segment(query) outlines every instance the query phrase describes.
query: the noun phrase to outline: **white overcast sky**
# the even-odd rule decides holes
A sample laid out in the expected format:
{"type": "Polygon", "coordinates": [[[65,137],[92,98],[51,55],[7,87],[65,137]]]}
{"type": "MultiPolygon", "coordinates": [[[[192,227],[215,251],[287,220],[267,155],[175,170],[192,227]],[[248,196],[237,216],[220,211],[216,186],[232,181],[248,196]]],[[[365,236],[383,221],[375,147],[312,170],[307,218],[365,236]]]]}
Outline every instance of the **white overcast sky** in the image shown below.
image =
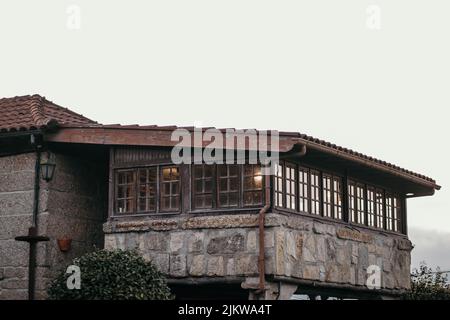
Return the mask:
{"type": "Polygon", "coordinates": [[[444,187],[434,196],[408,201],[410,236],[416,247],[413,253],[413,265],[422,260],[450,269],[450,175],[449,171],[450,153],[448,149],[450,92],[450,0],[322,0],[288,1],[211,0],[121,1],[3,0],[0,5],[0,95],[4,97],[37,93],[102,123],[195,125],[300,131],[368,154],[435,178],[444,187]],[[368,8],[380,10],[380,30],[368,28],[368,8]],[[73,29],[73,12],[81,11],[80,29],[73,29]]]}

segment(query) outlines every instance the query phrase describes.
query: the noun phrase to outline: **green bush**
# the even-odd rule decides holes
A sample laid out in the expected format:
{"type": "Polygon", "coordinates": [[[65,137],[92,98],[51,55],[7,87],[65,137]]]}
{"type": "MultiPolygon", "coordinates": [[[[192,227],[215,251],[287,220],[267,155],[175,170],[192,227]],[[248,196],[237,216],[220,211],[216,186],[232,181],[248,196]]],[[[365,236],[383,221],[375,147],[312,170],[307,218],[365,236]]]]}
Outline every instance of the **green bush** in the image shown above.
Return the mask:
{"type": "Polygon", "coordinates": [[[447,276],[441,272],[438,267],[435,272],[431,268],[427,267],[426,262],[421,262],[419,269],[414,269],[411,275],[411,289],[406,295],[405,293],[404,299],[409,300],[450,300],[450,286],[448,282],[447,276]]]}
{"type": "Polygon", "coordinates": [[[49,299],[58,300],[71,300],[75,299],[92,300],[164,300],[171,299],[171,295],[165,279],[164,275],[154,267],[151,263],[144,260],[137,251],[109,250],[98,250],[73,260],[72,265],[80,267],[81,281],[80,289],[68,289],[67,284],[67,279],[72,275],[66,273],[66,269],[62,271],[51,284],[48,290],[49,299]]]}

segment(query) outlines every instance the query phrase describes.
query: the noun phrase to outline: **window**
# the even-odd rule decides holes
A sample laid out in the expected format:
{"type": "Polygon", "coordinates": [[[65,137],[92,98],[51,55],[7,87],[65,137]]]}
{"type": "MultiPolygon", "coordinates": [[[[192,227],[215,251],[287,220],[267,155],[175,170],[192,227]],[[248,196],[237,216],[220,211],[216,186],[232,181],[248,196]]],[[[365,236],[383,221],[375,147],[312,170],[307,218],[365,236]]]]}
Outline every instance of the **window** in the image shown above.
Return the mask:
{"type": "Polygon", "coordinates": [[[343,199],[345,190],[348,198],[348,220],[353,223],[398,232],[402,230],[402,197],[386,193],[384,189],[353,180],[347,180],[346,191],[343,185],[343,178],[330,172],[325,172],[300,166],[287,162],[282,162],[275,167],[274,186],[274,206],[322,216],[324,217],[342,220],[344,216],[344,206],[343,199]]]}
{"type": "Polygon", "coordinates": [[[342,219],[342,180],[340,177],[329,174],[324,173],[322,176],[323,212],[323,216],[338,219],[342,219]]]}
{"type": "Polygon", "coordinates": [[[348,207],[348,220],[353,223],[398,232],[402,230],[401,220],[403,212],[401,206],[402,197],[386,194],[384,189],[353,180],[347,180],[347,185],[343,186],[343,178],[334,174],[299,166],[292,163],[282,162],[276,165],[274,180],[274,206],[322,216],[328,218],[342,220],[344,216],[343,192],[347,187],[348,207]]]}
{"type": "Polygon", "coordinates": [[[243,180],[244,178],[243,187],[243,202],[244,206],[251,206],[262,205],[263,201],[262,193],[263,187],[263,177],[261,171],[261,165],[256,165],[250,164],[244,166],[244,173],[243,180]]]}
{"type": "Polygon", "coordinates": [[[386,197],[386,229],[388,230],[397,232],[400,231],[401,225],[400,227],[401,207],[401,199],[397,196],[395,196],[391,194],[387,194],[386,197]]]}
{"type": "Polygon", "coordinates": [[[401,223],[402,212],[401,203],[402,200],[400,196],[387,192],[383,189],[372,186],[354,182],[355,181],[348,181],[349,210],[351,221],[357,223],[390,231],[400,232],[402,228],[401,223]]]}
{"type": "Polygon", "coordinates": [[[239,191],[239,169],[238,165],[219,165],[218,168],[218,183],[219,203],[219,207],[238,207],[239,191]]]}
{"type": "Polygon", "coordinates": [[[261,166],[256,164],[234,165],[212,165],[202,164],[202,165],[192,165],[192,201],[194,210],[225,208],[254,207],[263,205],[263,178],[261,166]]]}
{"type": "Polygon", "coordinates": [[[331,176],[327,174],[323,174],[322,182],[323,190],[323,216],[325,217],[329,217],[331,218],[333,216],[332,211],[332,196],[331,198],[332,192],[332,178],[331,176]]]}
{"type": "Polygon", "coordinates": [[[353,181],[349,181],[348,184],[348,199],[349,215],[349,219],[351,222],[355,222],[357,221],[356,214],[355,205],[356,199],[355,188],[355,184],[353,181]]]}
{"type": "Polygon", "coordinates": [[[356,211],[356,220],[355,222],[359,224],[365,224],[365,207],[364,209],[365,202],[365,198],[364,185],[360,184],[356,184],[356,207],[355,205],[356,211]]]}
{"type": "Polygon", "coordinates": [[[117,214],[136,214],[179,211],[181,198],[180,195],[180,174],[178,166],[153,166],[149,167],[137,168],[124,170],[120,169],[115,172],[115,199],[114,212],[117,214]]]}
{"type": "Polygon", "coordinates": [[[128,170],[124,171],[118,171],[116,175],[116,211],[121,214],[130,213],[134,213],[135,203],[135,172],[132,170],[128,170]]]}
{"type": "Polygon", "coordinates": [[[175,166],[171,166],[169,167],[162,167],[161,182],[160,186],[161,192],[161,211],[178,211],[180,208],[180,178],[179,167],[175,166]]]}
{"type": "Polygon", "coordinates": [[[384,216],[384,191],[381,189],[377,189],[376,192],[376,219],[377,227],[380,228],[384,228],[384,220],[383,222],[384,216]]]}
{"type": "Polygon", "coordinates": [[[367,187],[367,222],[368,226],[374,227],[375,225],[375,191],[373,187],[367,187]]]}
{"type": "Polygon", "coordinates": [[[275,206],[279,207],[283,207],[284,206],[283,195],[283,167],[281,164],[277,163],[275,166],[274,188],[275,192],[274,198],[274,202],[275,206]]]}
{"type": "Polygon", "coordinates": [[[139,189],[138,198],[138,212],[156,212],[157,184],[157,167],[152,167],[150,168],[143,168],[138,170],[139,182],[138,191],[139,189]]]}
{"type": "Polygon", "coordinates": [[[311,170],[310,174],[311,192],[310,190],[311,196],[311,213],[313,214],[320,215],[320,175],[319,171],[311,170]]]}
{"type": "Polygon", "coordinates": [[[193,165],[193,203],[195,209],[207,209],[213,207],[213,172],[214,166],[210,165],[193,165]]]}
{"type": "Polygon", "coordinates": [[[341,177],[300,166],[292,163],[285,162],[277,166],[274,181],[274,202],[275,206],[312,214],[319,215],[323,212],[323,216],[329,218],[342,219],[342,199],[343,193],[341,177]]]}
{"type": "Polygon", "coordinates": [[[342,199],[343,195],[342,184],[342,179],[339,177],[333,176],[333,197],[334,217],[336,219],[342,219],[342,199]]]}
{"type": "Polygon", "coordinates": [[[304,168],[300,168],[299,171],[299,211],[302,212],[309,212],[309,176],[308,169],[304,168]]]}
{"type": "Polygon", "coordinates": [[[296,178],[296,170],[294,165],[286,164],[285,168],[286,186],[286,208],[294,210],[296,210],[296,183],[297,185],[296,178]]]}
{"type": "Polygon", "coordinates": [[[386,230],[393,230],[392,216],[393,204],[393,199],[392,195],[388,194],[386,194],[386,230]]]}
{"type": "Polygon", "coordinates": [[[400,227],[401,207],[401,201],[399,197],[395,196],[393,198],[393,216],[392,214],[393,220],[393,231],[397,232],[400,231],[400,227]]]}

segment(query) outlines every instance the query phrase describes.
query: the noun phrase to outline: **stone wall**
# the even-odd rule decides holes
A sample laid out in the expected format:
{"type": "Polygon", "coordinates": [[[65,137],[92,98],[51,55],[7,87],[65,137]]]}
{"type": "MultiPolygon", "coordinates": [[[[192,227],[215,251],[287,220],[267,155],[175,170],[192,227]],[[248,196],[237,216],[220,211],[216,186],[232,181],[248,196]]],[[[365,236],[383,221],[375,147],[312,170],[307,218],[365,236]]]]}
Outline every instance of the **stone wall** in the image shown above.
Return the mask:
{"type": "MultiPolygon", "coordinates": [[[[36,298],[45,298],[45,291],[49,281],[59,269],[65,267],[72,258],[92,250],[94,246],[103,247],[102,224],[106,217],[107,196],[106,187],[107,183],[106,172],[102,167],[94,163],[57,153],[55,174],[52,181],[48,183],[41,179],[40,184],[40,200],[38,220],[38,233],[50,237],[50,242],[39,243],[37,251],[36,298]],[[72,238],[72,248],[67,254],[60,251],[55,240],[64,237],[72,238]]],[[[14,237],[27,234],[32,221],[34,190],[34,181],[35,153],[29,153],[0,158],[0,299],[26,299],[28,284],[28,243],[14,241],[14,237]]]]}
{"type": "Polygon", "coordinates": [[[233,216],[222,216],[218,217],[192,218],[176,218],[160,220],[154,220],[126,223],[105,223],[105,249],[131,249],[136,248],[140,250],[145,258],[154,262],[157,267],[172,278],[244,276],[255,276],[258,271],[257,264],[258,256],[257,231],[252,227],[256,222],[255,217],[233,216]],[[248,218],[248,228],[240,227],[238,223],[248,218]],[[214,225],[219,221],[218,226],[214,225]],[[221,223],[225,228],[220,227],[221,223]]]}
{"type": "MultiPolygon", "coordinates": [[[[28,244],[14,240],[14,236],[25,235],[28,233],[28,227],[31,226],[32,220],[34,189],[34,177],[35,153],[28,153],[6,157],[0,157],[0,299],[27,299],[27,293],[26,289],[28,285],[27,279],[28,271],[28,244]]],[[[46,202],[44,192],[42,198],[41,204],[46,202]]],[[[44,210],[41,205],[40,212],[41,214],[44,210]]]]}
{"type": "Polygon", "coordinates": [[[405,237],[361,228],[350,228],[342,224],[329,223],[321,221],[296,217],[283,217],[284,223],[279,227],[275,227],[275,275],[336,284],[359,286],[365,286],[368,278],[368,267],[373,266],[372,272],[377,269],[381,272],[381,289],[402,290],[410,288],[410,252],[412,248],[411,242],[405,237]]]}
{"type": "MultiPolygon", "coordinates": [[[[368,276],[367,271],[368,265],[376,265],[380,267],[381,275],[381,288],[390,290],[406,289],[410,286],[409,277],[411,243],[405,237],[363,229],[349,228],[343,224],[321,221],[308,217],[271,213],[266,216],[265,243],[265,268],[267,277],[278,277],[286,280],[318,282],[339,287],[364,287],[368,276]]],[[[242,277],[247,280],[245,286],[251,283],[258,274],[257,264],[259,248],[257,222],[257,214],[239,214],[192,217],[188,215],[166,218],[121,219],[104,224],[105,238],[105,247],[110,249],[114,248],[127,249],[138,248],[147,259],[151,260],[172,279],[202,280],[215,278],[224,280],[242,277]]]]}
{"type": "Polygon", "coordinates": [[[48,195],[47,210],[49,214],[46,233],[51,239],[47,247],[47,265],[58,266],[50,268],[49,278],[53,278],[58,269],[66,266],[72,259],[97,248],[103,248],[104,237],[102,230],[102,225],[106,219],[107,213],[107,177],[106,164],[86,160],[81,157],[74,157],[61,154],[56,155],[56,167],[54,179],[48,184],[48,195]],[[65,253],[60,252],[56,240],[64,237],[72,239],[71,250],[65,253]]]}

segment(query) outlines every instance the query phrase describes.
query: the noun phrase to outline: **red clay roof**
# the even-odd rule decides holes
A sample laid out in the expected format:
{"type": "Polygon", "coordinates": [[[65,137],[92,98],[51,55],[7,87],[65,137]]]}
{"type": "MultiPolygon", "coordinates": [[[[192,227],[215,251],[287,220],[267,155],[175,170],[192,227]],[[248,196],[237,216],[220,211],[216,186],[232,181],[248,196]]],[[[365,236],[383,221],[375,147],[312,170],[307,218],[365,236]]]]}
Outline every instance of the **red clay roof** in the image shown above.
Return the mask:
{"type": "MultiPolygon", "coordinates": [[[[440,189],[435,180],[426,176],[400,167],[393,164],[355,151],[347,148],[342,147],[320,139],[297,132],[279,132],[280,137],[291,139],[297,143],[303,143],[313,148],[319,149],[340,155],[340,156],[367,164],[374,164],[378,166],[392,171],[396,171],[405,175],[421,179],[429,183],[433,184],[435,189],[440,189]]],[[[192,132],[196,127],[180,127],[173,125],[164,126],[150,125],[143,125],[143,126],[135,124],[131,125],[109,124],[110,125],[94,124],[82,124],[78,125],[65,125],[61,128],[105,129],[108,130],[142,130],[158,132],[171,131],[178,129],[185,129],[192,132]]],[[[211,129],[217,129],[212,127],[202,128],[202,130],[211,129]]],[[[217,130],[225,131],[227,128],[221,128],[217,130]]],[[[163,140],[160,145],[164,145],[163,140]]]]}
{"type": "Polygon", "coordinates": [[[82,124],[95,123],[95,122],[66,108],[57,105],[47,100],[39,95],[28,95],[26,96],[18,96],[10,98],[4,98],[0,99],[0,132],[26,131],[31,130],[42,129],[61,124],[73,124],[71,125],[82,124]]]}
{"type": "MultiPolygon", "coordinates": [[[[142,130],[159,132],[164,131],[172,131],[179,128],[190,130],[194,130],[194,127],[161,126],[153,125],[144,126],[134,125],[122,125],[118,124],[106,125],[99,124],[87,118],[68,109],[57,105],[47,100],[39,95],[31,95],[0,99],[0,132],[24,131],[57,126],[64,131],[64,128],[72,128],[118,130],[142,130]]],[[[303,143],[311,147],[338,154],[343,157],[368,164],[372,164],[423,180],[434,185],[436,189],[440,188],[433,179],[418,173],[399,167],[395,165],[349,149],[303,134],[296,132],[279,132],[280,137],[291,139],[299,143],[303,143]]],[[[155,139],[159,136],[155,134],[155,139]]],[[[205,130],[210,128],[201,128],[205,130]]],[[[77,142],[72,140],[69,142],[77,142]]]]}

